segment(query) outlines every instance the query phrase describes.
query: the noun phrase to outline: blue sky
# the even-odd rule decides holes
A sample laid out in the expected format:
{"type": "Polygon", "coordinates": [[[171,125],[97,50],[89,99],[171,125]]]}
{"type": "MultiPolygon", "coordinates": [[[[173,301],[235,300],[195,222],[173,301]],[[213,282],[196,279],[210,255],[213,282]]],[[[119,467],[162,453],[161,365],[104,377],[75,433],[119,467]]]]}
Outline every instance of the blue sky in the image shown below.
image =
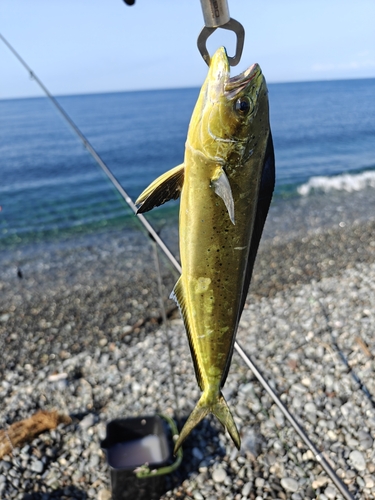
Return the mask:
{"type": "MultiPolygon", "coordinates": [[[[203,19],[199,0],[137,0],[132,8],[117,0],[0,0],[0,32],[16,49],[54,95],[144,89],[200,86],[205,76],[207,68],[196,47],[196,39],[203,25],[203,19]]],[[[244,25],[246,33],[245,47],[241,62],[231,73],[236,74],[255,62],[260,64],[268,81],[275,82],[375,77],[375,0],[256,0],[228,0],[230,15],[244,25]]],[[[0,98],[22,97],[41,95],[41,91],[0,40],[0,98]]],[[[212,53],[219,45],[225,45],[230,55],[234,50],[235,35],[218,29],[209,40],[208,47],[212,53]]]]}

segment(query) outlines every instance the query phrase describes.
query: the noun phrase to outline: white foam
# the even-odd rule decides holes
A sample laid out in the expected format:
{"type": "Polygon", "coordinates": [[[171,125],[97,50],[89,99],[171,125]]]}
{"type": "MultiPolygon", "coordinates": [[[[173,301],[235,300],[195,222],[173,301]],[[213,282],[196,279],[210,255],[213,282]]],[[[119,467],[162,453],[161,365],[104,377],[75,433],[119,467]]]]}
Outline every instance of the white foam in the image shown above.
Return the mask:
{"type": "Polygon", "coordinates": [[[375,188],[375,171],[367,171],[357,174],[344,174],[332,177],[322,176],[311,177],[308,182],[298,187],[297,190],[300,195],[305,196],[314,190],[322,191],[327,193],[333,190],[351,192],[360,191],[368,187],[375,188]]]}

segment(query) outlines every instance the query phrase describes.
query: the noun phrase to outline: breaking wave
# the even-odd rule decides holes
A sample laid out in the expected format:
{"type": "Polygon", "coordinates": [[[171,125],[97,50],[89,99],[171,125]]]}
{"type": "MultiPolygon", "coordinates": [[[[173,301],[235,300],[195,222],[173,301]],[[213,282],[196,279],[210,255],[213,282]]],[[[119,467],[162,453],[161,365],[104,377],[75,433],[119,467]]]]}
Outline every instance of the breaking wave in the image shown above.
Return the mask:
{"type": "Polygon", "coordinates": [[[375,171],[367,171],[357,174],[343,174],[335,176],[319,176],[311,177],[308,181],[297,188],[298,193],[302,196],[307,196],[313,191],[320,191],[326,193],[333,191],[340,191],[353,192],[362,190],[369,187],[375,188],[375,171]]]}

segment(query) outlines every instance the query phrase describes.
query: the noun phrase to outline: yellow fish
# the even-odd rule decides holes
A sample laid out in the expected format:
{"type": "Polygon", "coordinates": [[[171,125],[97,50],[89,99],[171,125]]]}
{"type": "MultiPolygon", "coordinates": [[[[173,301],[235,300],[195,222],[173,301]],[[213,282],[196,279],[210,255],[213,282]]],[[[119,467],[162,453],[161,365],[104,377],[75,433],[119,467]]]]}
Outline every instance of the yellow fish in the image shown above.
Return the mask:
{"type": "Polygon", "coordinates": [[[238,76],[231,78],[227,54],[222,46],[212,57],[207,77],[200,92],[190,123],[186,142],[184,162],[155,180],[137,199],[138,212],[143,213],[181,195],[179,223],[180,251],[182,274],[171,295],[179,305],[186,329],[198,384],[203,393],[183,428],[175,445],[175,453],[193,428],[209,413],[213,413],[228,431],[236,446],[240,448],[240,437],[231,413],[221,392],[229,370],[237,328],[245,302],[260,238],[272,196],[275,178],[274,153],[269,121],[268,93],[264,76],[256,63],[238,76]]]}

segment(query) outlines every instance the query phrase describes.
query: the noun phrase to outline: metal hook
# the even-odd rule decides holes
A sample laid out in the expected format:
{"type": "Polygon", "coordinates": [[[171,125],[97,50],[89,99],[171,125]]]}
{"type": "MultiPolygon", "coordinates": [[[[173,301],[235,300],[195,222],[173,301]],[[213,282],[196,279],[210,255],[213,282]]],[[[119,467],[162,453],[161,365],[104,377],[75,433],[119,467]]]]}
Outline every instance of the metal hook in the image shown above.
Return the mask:
{"type": "MultiPolygon", "coordinates": [[[[239,62],[242,54],[244,43],[245,31],[241,23],[231,18],[226,24],[220,26],[220,28],[226,29],[234,32],[237,36],[236,51],[233,57],[228,57],[229,62],[230,66],[236,66],[239,62]]],[[[207,65],[210,65],[210,59],[211,59],[206,46],[206,42],[208,38],[218,27],[209,27],[205,26],[202,30],[198,37],[197,41],[197,45],[200,52],[207,65]]]]}

